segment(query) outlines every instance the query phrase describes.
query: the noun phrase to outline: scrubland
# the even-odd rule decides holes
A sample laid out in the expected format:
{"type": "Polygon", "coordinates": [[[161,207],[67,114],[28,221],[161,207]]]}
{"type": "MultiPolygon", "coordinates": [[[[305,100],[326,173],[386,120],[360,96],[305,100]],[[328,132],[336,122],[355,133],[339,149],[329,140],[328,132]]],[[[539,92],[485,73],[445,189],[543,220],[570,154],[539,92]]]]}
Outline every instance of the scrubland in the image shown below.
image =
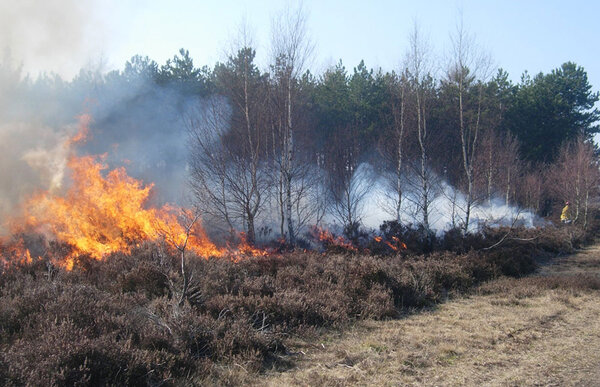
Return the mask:
{"type": "Polygon", "coordinates": [[[332,386],[355,385],[501,385],[598,385],[600,378],[600,360],[597,356],[600,346],[600,248],[595,246],[540,269],[535,275],[521,278],[502,278],[487,282],[467,295],[400,319],[384,321],[371,320],[358,322],[346,331],[324,335],[313,341],[299,340],[292,346],[298,354],[295,367],[284,373],[271,372],[256,381],[260,385],[313,385],[332,386]]]}
{"type": "MultiPolygon", "coordinates": [[[[420,244],[405,235],[407,248],[403,252],[343,251],[336,245],[326,252],[288,252],[239,260],[188,258],[188,272],[193,274],[185,301],[178,303],[182,283],[179,256],[158,243],[144,243],[129,254],[115,253],[100,261],[80,256],[70,272],[52,264],[50,259],[5,266],[0,278],[0,381],[5,385],[155,385],[206,384],[233,385],[245,383],[272,384],[436,384],[495,383],[521,384],[538,381],[574,381],[569,372],[586,378],[594,360],[585,356],[598,347],[597,318],[600,305],[595,302],[600,284],[596,271],[600,264],[594,248],[558,265],[550,266],[557,256],[570,254],[590,237],[574,227],[538,229],[488,229],[477,235],[448,234],[430,245],[431,251],[418,251],[420,244]]],[[[48,257],[61,253],[58,245],[48,257]]]]}

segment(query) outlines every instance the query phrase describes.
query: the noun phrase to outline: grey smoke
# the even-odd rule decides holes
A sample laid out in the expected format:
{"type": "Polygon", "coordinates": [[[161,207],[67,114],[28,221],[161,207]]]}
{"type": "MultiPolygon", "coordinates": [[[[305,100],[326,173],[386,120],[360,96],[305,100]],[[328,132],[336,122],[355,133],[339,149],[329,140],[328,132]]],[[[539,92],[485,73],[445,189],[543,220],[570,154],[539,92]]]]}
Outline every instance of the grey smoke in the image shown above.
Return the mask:
{"type": "Polygon", "coordinates": [[[91,62],[95,55],[102,50],[104,28],[105,12],[101,2],[94,0],[69,0],[51,1],[29,0],[0,0],[0,49],[3,54],[0,61],[6,62],[10,58],[16,66],[23,66],[25,73],[30,73],[34,78],[39,72],[50,71],[73,75],[86,63],[91,62]]]}
{"type": "Polygon", "coordinates": [[[184,204],[188,171],[187,129],[183,119],[193,108],[202,103],[199,99],[185,95],[168,86],[160,86],[142,76],[135,78],[116,77],[96,72],[85,72],[68,83],[56,77],[43,77],[35,81],[24,79],[16,69],[0,65],[0,150],[0,224],[18,209],[21,202],[36,191],[62,189],[68,152],[64,145],[66,140],[78,131],[78,116],[84,113],[92,117],[88,140],[76,148],[79,155],[106,154],[105,162],[110,169],[125,166],[129,175],[142,181],[146,184],[155,183],[150,204],[160,205],[166,202],[184,204]]]}

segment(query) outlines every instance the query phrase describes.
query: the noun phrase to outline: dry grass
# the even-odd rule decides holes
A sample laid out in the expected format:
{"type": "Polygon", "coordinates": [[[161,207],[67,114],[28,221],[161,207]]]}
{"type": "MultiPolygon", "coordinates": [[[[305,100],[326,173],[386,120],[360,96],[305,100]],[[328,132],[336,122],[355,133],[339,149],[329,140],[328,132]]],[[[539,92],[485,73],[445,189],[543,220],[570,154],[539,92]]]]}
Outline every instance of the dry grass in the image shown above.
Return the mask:
{"type": "Polygon", "coordinates": [[[263,385],[321,385],[325,386],[356,385],[600,385],[600,302],[598,289],[600,285],[600,247],[596,246],[542,268],[536,276],[518,279],[500,279],[484,285],[472,296],[441,304],[437,309],[409,316],[401,320],[360,322],[342,334],[329,334],[310,342],[297,340],[291,348],[296,366],[285,373],[274,372],[265,374],[254,382],[263,385]]]}

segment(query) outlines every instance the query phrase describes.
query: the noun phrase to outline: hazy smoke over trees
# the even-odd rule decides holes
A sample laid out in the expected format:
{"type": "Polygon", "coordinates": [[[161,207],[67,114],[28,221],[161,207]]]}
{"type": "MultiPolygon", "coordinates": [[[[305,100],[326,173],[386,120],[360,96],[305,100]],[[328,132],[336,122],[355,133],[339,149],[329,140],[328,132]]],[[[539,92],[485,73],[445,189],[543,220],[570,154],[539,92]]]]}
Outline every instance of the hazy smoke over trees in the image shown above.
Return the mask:
{"type": "Polygon", "coordinates": [[[362,61],[349,72],[342,62],[318,75],[307,69],[311,46],[302,11],[288,12],[274,23],[273,58],[267,69],[255,64],[256,49],[249,39],[242,39],[223,62],[210,67],[198,67],[185,49],[161,65],[147,57],[133,56],[123,69],[106,73],[97,68],[83,69],[70,81],[50,73],[34,78],[27,76],[19,64],[38,59],[47,64],[88,49],[79,44],[88,37],[89,22],[84,18],[93,2],[73,2],[60,8],[64,25],[56,29],[45,20],[59,10],[50,4],[34,9],[32,2],[25,2],[0,15],[0,44],[9,49],[0,66],[0,218],[15,210],[22,199],[38,190],[61,190],[68,181],[66,139],[78,130],[78,117],[90,117],[91,134],[77,151],[86,154],[106,154],[104,161],[109,167],[124,166],[132,176],[155,184],[154,201],[188,203],[192,195],[204,212],[204,220],[221,233],[245,231],[249,241],[279,237],[292,241],[301,238],[309,225],[335,221],[349,234],[368,222],[369,227],[389,218],[427,231],[460,226],[464,233],[488,219],[521,214],[520,206],[540,215],[549,215],[566,200],[576,201],[585,224],[597,183],[597,168],[588,144],[597,129],[598,111],[592,108],[599,95],[592,92],[584,69],[568,62],[550,74],[541,74],[513,85],[501,69],[492,78],[485,62],[470,59],[478,56],[463,45],[467,40],[461,29],[455,39],[455,55],[442,78],[434,70],[440,67],[416,27],[409,40],[410,49],[402,67],[389,72],[368,68],[362,61]],[[575,164],[579,173],[576,185],[568,182],[572,175],[559,173],[575,164]],[[29,22],[48,32],[43,39],[33,31],[24,31],[29,22]],[[577,187],[577,191],[548,189],[557,180],[565,187],[577,187]],[[559,92],[564,99],[552,98],[559,92]]]}

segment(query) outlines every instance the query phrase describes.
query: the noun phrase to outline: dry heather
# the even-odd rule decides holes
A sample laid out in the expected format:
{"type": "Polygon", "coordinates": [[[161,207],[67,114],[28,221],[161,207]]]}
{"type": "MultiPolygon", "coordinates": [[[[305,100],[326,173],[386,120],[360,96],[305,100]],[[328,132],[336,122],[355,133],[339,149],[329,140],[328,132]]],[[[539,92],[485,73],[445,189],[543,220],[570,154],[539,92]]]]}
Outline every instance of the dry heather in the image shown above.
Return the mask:
{"type": "Polygon", "coordinates": [[[267,374],[254,382],[263,385],[311,385],[334,386],[359,385],[600,385],[600,308],[600,247],[596,246],[542,268],[534,276],[517,279],[503,278],[482,285],[468,297],[450,301],[426,312],[391,321],[363,321],[343,333],[321,336],[316,342],[296,341],[292,348],[296,353],[296,367],[287,372],[267,374]]]}
{"type": "MultiPolygon", "coordinates": [[[[193,273],[185,302],[179,303],[182,280],[178,257],[164,246],[148,243],[134,249],[131,254],[115,253],[100,261],[83,256],[75,261],[72,272],[53,266],[50,257],[63,254],[59,244],[47,253],[49,258],[20,263],[11,261],[0,275],[0,385],[140,385],[247,384],[266,372],[295,370],[281,374],[285,381],[306,385],[338,380],[315,366],[319,364],[361,371],[344,382],[395,382],[389,375],[413,375],[407,381],[421,382],[425,371],[477,353],[476,338],[457,335],[456,342],[441,339],[451,325],[463,332],[486,333],[478,326],[499,308],[508,308],[502,319],[514,314],[514,326],[500,321],[496,325],[510,332],[523,328],[518,314],[526,311],[531,324],[549,318],[534,303],[550,294],[563,309],[550,311],[566,319],[572,306],[584,302],[569,292],[586,295],[599,285],[578,276],[558,280],[550,276],[540,280],[504,280],[481,287],[482,296],[441,306],[439,311],[427,311],[455,295],[471,292],[477,285],[503,275],[518,278],[533,272],[542,258],[569,251],[583,239],[569,227],[515,231],[509,239],[503,230],[490,230],[463,238],[449,234],[433,252],[426,253],[413,250],[420,245],[403,231],[408,248],[400,254],[381,254],[374,251],[329,253],[297,252],[232,261],[224,259],[189,259],[188,272],[193,273]],[[320,350],[298,344],[298,338],[314,338],[332,332],[342,332],[363,320],[392,319],[401,319],[386,323],[369,322],[345,335],[332,355],[329,341],[320,350]],[[461,312],[460,303],[467,304],[482,297],[483,303],[461,312]],[[456,308],[469,319],[439,315],[456,308]],[[409,313],[425,309],[423,316],[404,317],[409,313]],[[419,320],[420,328],[403,325],[419,320]],[[371,337],[366,343],[352,337],[371,337]],[[312,370],[302,377],[304,369],[312,370]]],[[[507,333],[491,331],[491,338],[507,333]]]]}

